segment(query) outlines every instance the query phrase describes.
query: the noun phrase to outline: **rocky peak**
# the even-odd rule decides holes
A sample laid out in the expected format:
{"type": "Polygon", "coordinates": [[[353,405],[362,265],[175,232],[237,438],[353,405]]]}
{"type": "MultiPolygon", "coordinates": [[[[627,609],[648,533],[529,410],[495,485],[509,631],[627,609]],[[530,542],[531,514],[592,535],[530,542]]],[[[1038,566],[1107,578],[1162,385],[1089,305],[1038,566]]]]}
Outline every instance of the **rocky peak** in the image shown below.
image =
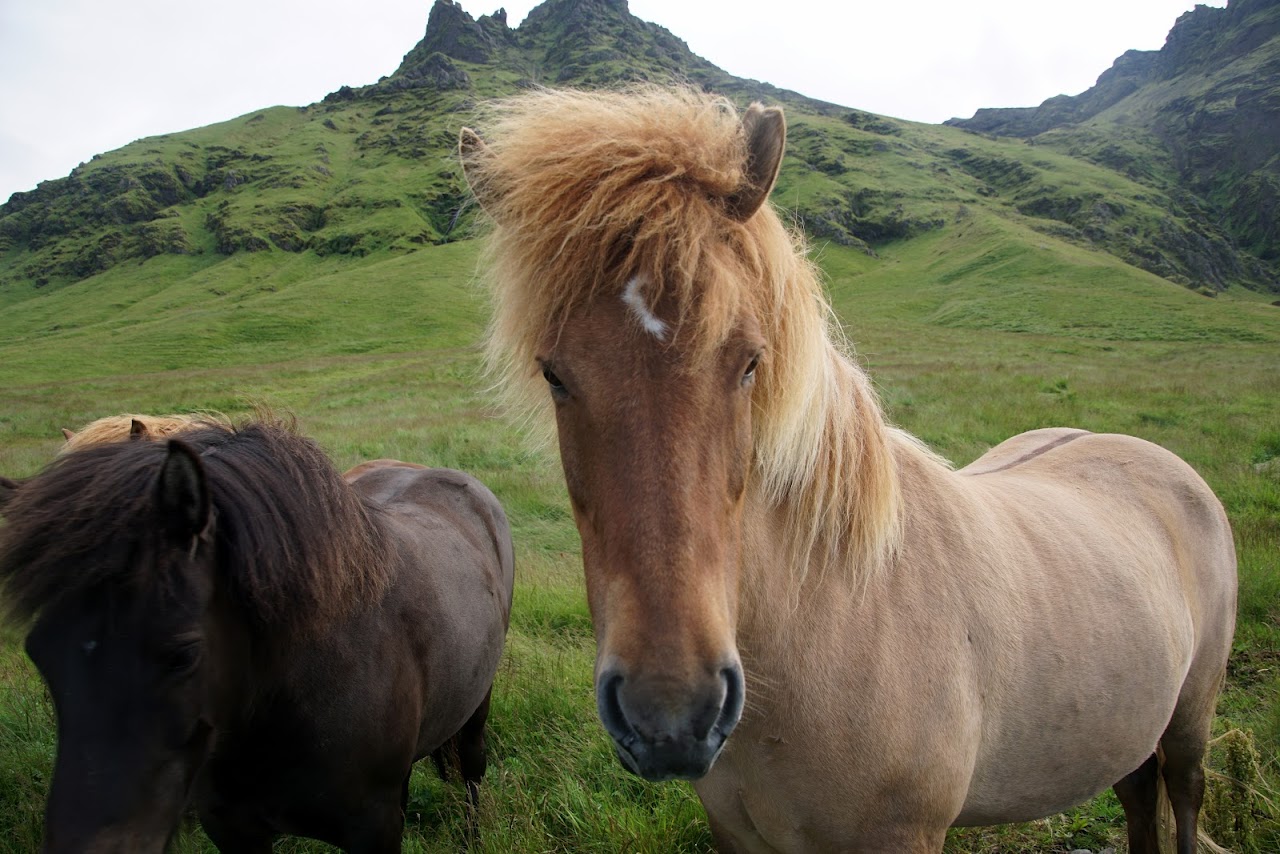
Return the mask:
{"type": "Polygon", "coordinates": [[[1161,80],[1171,80],[1192,71],[1220,68],[1262,46],[1280,34],[1280,0],[1229,0],[1228,6],[1221,8],[1198,5],[1178,18],[1160,51],[1130,50],[1115,60],[1112,67],[1100,75],[1095,85],[1077,96],[1055,96],[1036,108],[982,108],[970,119],[950,119],[945,124],[1002,135],[1033,136],[1059,126],[1085,121],[1117,103],[1143,86],[1161,80]]]}
{"type": "MultiPolygon", "coordinates": [[[[479,64],[487,63],[492,57],[496,48],[489,27],[484,27],[474,19],[454,0],[436,0],[430,11],[425,36],[405,58],[402,69],[412,60],[420,61],[433,53],[440,53],[450,58],[479,64]]],[[[503,24],[505,25],[505,12],[501,10],[503,24]]]]}
{"type": "Polygon", "coordinates": [[[522,27],[530,24],[536,29],[553,22],[579,24],[597,20],[632,19],[627,0],[547,0],[529,12],[522,27]]]}
{"type": "Polygon", "coordinates": [[[1159,53],[1159,75],[1165,79],[1210,65],[1220,65],[1256,49],[1280,33],[1280,0],[1229,0],[1228,6],[1221,8],[1198,5],[1178,18],[1159,53]]]}

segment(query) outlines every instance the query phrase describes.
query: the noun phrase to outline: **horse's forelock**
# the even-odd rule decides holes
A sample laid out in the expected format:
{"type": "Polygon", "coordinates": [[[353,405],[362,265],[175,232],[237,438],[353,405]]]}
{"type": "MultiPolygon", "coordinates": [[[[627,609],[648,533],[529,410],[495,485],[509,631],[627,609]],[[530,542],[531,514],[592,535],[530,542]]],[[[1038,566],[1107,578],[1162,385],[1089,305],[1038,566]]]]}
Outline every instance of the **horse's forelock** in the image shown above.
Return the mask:
{"type": "Polygon", "coordinates": [[[152,530],[146,517],[152,485],[163,458],[163,448],[144,443],[118,445],[130,451],[122,456],[104,445],[59,457],[39,474],[21,483],[3,509],[4,525],[0,530],[0,577],[5,607],[11,618],[30,619],[62,595],[129,578],[134,567],[122,557],[152,530]]]}
{"type": "MultiPolygon", "coordinates": [[[[350,490],[319,447],[279,424],[252,423],[238,430],[212,424],[183,433],[183,441],[202,455],[216,517],[214,539],[232,590],[254,623],[300,636],[381,595],[389,583],[392,570],[390,553],[361,498],[350,490]]],[[[28,620],[63,594],[109,583],[166,584],[166,579],[139,577],[147,565],[127,559],[156,535],[155,482],[168,451],[164,442],[111,442],[58,457],[45,471],[21,484],[4,510],[5,525],[0,530],[0,579],[11,616],[28,620]]]]}
{"type": "Polygon", "coordinates": [[[694,342],[694,352],[711,353],[748,311],[760,322],[770,346],[758,375],[756,457],[761,489],[793,511],[792,533],[802,566],[815,548],[841,553],[849,564],[869,571],[883,563],[898,538],[899,495],[892,459],[894,444],[867,376],[849,357],[802,237],[786,228],[768,203],[743,223],[734,217],[729,201],[743,182],[747,146],[736,110],[723,99],[690,90],[648,87],[619,93],[535,92],[497,103],[490,113],[483,144],[463,144],[468,177],[494,224],[484,264],[495,303],[488,341],[489,364],[513,404],[546,439],[548,398],[534,359],[572,307],[609,288],[622,293],[631,277],[642,274],[649,305],[667,297],[679,312],[672,337],[694,342]]]}

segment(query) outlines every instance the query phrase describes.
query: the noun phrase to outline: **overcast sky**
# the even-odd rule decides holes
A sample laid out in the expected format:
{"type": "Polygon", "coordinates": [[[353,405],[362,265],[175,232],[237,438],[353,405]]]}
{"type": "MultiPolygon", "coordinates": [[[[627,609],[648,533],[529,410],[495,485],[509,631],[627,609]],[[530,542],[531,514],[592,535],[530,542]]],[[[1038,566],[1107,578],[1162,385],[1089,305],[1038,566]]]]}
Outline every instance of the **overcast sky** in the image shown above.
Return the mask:
{"type": "MultiPolygon", "coordinates": [[[[179,0],[0,0],[0,201],[43,180],[62,177],[83,160],[143,137],[208,125],[270,106],[310,104],[342,85],[362,86],[392,72],[423,34],[432,0],[220,0],[212,4],[179,0]]],[[[630,0],[632,14],[667,28],[697,53],[732,74],[764,81],[820,99],[899,118],[935,123],[988,106],[1030,106],[1056,94],[1079,94],[1126,49],[1158,49],[1178,16],[1195,5],[1185,0],[772,0],[630,0]]],[[[494,12],[501,0],[461,0],[472,17],[494,12]]],[[[516,27],[536,2],[506,2],[509,24],[516,27]]]]}

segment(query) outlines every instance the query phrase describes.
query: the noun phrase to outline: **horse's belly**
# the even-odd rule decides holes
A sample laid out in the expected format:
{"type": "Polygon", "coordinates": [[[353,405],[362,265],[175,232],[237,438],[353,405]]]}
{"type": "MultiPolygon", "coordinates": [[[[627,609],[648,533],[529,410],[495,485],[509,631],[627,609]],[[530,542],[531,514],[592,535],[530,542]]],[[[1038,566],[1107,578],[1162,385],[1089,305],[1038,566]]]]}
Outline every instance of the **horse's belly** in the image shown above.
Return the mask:
{"type": "Polygon", "coordinates": [[[1024,686],[1017,693],[1021,701],[984,709],[981,745],[957,825],[982,825],[1030,820],[1057,813],[1091,798],[1138,768],[1153,752],[1171,717],[1190,663],[1190,650],[1178,644],[1127,651],[1123,642],[1114,637],[1092,647],[1099,650],[1099,660],[1028,673],[1024,686]]]}
{"type": "Polygon", "coordinates": [[[455,641],[461,638],[469,641],[434,649],[432,659],[426,666],[424,710],[418,737],[417,750],[420,756],[433,751],[459,731],[480,705],[490,690],[499,664],[505,634],[502,622],[495,619],[490,621],[485,631],[479,632],[478,625],[460,626],[452,636],[455,641]]]}

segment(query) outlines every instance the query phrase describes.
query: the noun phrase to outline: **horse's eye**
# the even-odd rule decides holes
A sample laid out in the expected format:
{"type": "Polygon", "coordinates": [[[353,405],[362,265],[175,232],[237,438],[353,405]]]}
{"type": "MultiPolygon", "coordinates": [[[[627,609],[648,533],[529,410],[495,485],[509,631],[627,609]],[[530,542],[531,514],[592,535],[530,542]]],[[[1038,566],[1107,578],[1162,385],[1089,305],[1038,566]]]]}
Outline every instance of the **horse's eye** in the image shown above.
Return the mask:
{"type": "Polygon", "coordinates": [[[749,384],[754,381],[756,370],[758,366],[760,357],[757,355],[752,357],[745,370],[742,379],[743,386],[749,384]]]}
{"type": "Polygon", "coordinates": [[[188,675],[196,669],[201,659],[201,646],[199,642],[191,642],[174,648],[168,651],[166,665],[168,672],[174,676],[183,676],[188,675]]]}
{"type": "Polygon", "coordinates": [[[553,393],[562,393],[566,390],[564,385],[557,375],[547,366],[543,365],[542,375],[549,385],[553,393]]]}

